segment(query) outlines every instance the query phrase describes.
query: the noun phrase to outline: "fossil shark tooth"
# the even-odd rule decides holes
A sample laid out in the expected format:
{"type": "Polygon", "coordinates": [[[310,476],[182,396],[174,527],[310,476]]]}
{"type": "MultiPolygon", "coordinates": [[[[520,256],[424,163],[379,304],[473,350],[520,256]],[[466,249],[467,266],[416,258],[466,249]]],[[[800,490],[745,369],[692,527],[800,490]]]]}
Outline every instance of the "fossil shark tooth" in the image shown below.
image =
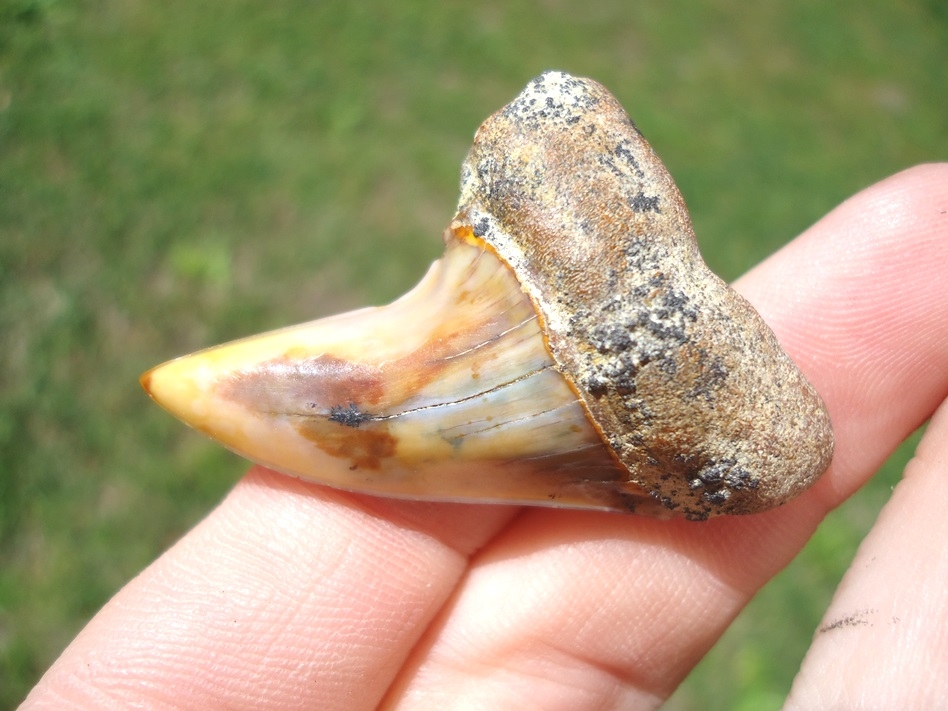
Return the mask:
{"type": "Polygon", "coordinates": [[[481,126],[463,166],[459,210],[444,235],[446,252],[412,291],[390,305],[351,312],[208,349],[158,366],[142,376],[142,385],[158,403],[192,426],[249,459],[287,473],[350,490],[408,498],[582,507],[694,518],[763,511],[786,502],[812,484],[829,465],[833,449],[832,429],[824,404],[753,308],[709,270],[700,257],[686,207],[670,175],[616,100],[597,82],[548,71],[481,126]]]}

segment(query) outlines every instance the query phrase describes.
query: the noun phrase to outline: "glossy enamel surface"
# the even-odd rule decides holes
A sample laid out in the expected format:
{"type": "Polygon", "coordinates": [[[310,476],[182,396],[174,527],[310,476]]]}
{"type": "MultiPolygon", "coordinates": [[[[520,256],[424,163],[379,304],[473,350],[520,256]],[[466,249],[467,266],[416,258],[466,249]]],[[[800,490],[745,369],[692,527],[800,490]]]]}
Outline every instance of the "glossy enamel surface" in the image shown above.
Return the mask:
{"type": "Polygon", "coordinates": [[[209,349],[159,366],[142,377],[143,386],[156,401],[181,419],[240,454],[278,470],[340,487],[401,497],[534,503],[541,497],[543,503],[629,510],[644,493],[624,483],[625,473],[605,447],[573,391],[553,365],[530,300],[521,292],[512,272],[481,246],[453,238],[444,258],[435,263],[419,286],[390,306],[360,310],[209,349]]]}

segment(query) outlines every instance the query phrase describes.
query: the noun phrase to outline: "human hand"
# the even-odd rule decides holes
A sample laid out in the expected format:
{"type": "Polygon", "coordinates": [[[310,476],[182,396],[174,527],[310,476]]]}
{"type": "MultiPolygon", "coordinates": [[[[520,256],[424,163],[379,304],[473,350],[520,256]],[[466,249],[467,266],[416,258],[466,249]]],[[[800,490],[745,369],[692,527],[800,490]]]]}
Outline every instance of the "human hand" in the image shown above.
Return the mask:
{"type": "MultiPolygon", "coordinates": [[[[695,523],[576,511],[395,501],[339,492],[255,468],[201,524],[115,596],[55,663],[21,708],[339,709],[448,708],[628,709],[657,707],[712,645],[751,596],[800,550],[825,515],[864,483],[903,439],[938,409],[948,393],[948,164],[918,167],[857,194],[735,286],[753,303],[826,401],[838,442],[833,465],[816,486],[794,502],[765,514],[695,523]]],[[[938,477],[948,468],[948,411],[943,407],[934,417],[912,463],[863,545],[825,615],[827,624],[860,613],[867,624],[845,625],[815,636],[786,708],[932,708],[947,695],[948,618],[948,518],[941,513],[938,477]]]]}

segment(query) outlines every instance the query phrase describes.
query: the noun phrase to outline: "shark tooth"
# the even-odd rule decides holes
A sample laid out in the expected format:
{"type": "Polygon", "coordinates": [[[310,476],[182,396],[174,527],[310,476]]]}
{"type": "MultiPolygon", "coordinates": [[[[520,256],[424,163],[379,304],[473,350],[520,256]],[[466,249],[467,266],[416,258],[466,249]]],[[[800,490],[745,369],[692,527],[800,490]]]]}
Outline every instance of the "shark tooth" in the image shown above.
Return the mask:
{"type": "Polygon", "coordinates": [[[445,232],[445,253],[411,292],[387,306],[358,310],[215,347],[160,365],[141,376],[147,393],[168,411],[241,455],[280,471],[348,490],[405,498],[578,507],[693,518],[761,512],[786,502],[810,486],[828,466],[833,452],[833,430],[821,399],[753,308],[708,269],[700,256],[685,204],[669,173],[616,100],[598,82],[547,71],[480,127],[462,168],[461,195],[456,215],[445,232]]]}

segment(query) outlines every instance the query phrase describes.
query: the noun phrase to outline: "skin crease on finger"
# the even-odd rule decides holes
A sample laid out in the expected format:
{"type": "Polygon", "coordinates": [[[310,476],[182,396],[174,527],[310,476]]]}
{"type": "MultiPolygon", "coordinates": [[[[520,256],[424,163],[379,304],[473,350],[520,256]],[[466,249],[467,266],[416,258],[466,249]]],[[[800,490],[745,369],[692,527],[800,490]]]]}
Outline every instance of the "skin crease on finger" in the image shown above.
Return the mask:
{"type": "Polygon", "coordinates": [[[797,501],[767,514],[697,523],[553,510],[529,510],[514,518],[512,508],[393,502],[333,492],[256,470],[206,521],[115,598],[66,651],[23,708],[96,708],[137,704],[151,708],[375,708],[387,689],[386,708],[650,708],[669,694],[756,590],[800,549],[824,515],[865,481],[901,440],[931,414],[948,389],[948,296],[942,286],[948,255],[948,166],[923,166],[891,178],[850,200],[738,284],[827,401],[837,432],[837,455],[824,480],[797,501]]]}

